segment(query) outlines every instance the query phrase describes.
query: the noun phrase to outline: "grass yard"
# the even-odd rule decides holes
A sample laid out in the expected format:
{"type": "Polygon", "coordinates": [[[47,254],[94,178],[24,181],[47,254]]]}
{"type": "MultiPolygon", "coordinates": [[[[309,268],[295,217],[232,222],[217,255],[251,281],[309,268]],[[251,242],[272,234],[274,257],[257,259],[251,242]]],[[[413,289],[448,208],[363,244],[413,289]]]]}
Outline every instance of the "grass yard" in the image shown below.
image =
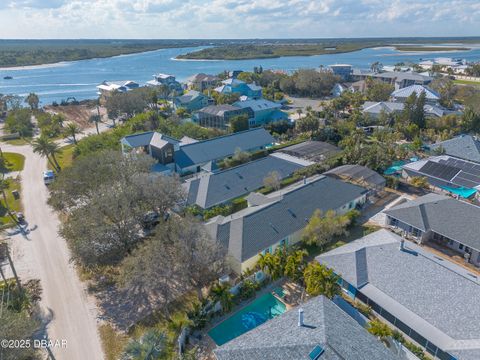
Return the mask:
{"type": "MultiPolygon", "coordinates": [[[[7,190],[5,190],[8,205],[12,211],[22,211],[21,196],[21,184],[19,178],[15,179],[7,179],[9,186],[7,190]],[[18,190],[20,194],[20,198],[17,200],[13,198],[12,190],[18,190]]],[[[0,228],[5,228],[10,226],[14,224],[12,220],[9,216],[3,200],[3,196],[0,196],[0,228]]]]}
{"type": "Polygon", "coordinates": [[[110,324],[104,324],[99,327],[99,331],[103,349],[105,354],[105,360],[116,360],[120,358],[123,350],[128,341],[128,337],[125,335],[116,331],[110,324]]]}
{"type": "Polygon", "coordinates": [[[3,152],[3,156],[6,162],[6,166],[9,171],[12,172],[18,171],[22,171],[24,167],[25,158],[23,155],[16,153],[7,152],[3,152]]]}
{"type": "MultiPolygon", "coordinates": [[[[73,152],[75,148],[75,144],[71,144],[60,148],[61,152],[60,154],[56,156],[57,160],[59,164],[62,169],[71,165],[73,161],[73,152]]],[[[52,166],[49,161],[48,165],[48,169],[54,170],[52,166]]]]}
{"type": "Polygon", "coordinates": [[[28,145],[30,143],[29,140],[30,139],[21,138],[17,138],[19,139],[4,140],[5,143],[16,146],[28,145]]]}
{"type": "Polygon", "coordinates": [[[452,81],[456,84],[465,85],[471,85],[475,86],[480,87],[480,81],[476,81],[462,80],[454,80],[452,81]]]}

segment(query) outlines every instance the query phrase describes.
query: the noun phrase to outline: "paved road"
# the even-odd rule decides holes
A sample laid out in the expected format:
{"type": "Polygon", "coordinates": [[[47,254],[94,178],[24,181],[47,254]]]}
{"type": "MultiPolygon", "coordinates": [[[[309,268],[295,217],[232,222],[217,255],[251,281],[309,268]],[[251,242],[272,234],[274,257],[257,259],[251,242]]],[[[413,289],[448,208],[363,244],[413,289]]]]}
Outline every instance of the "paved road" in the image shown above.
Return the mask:
{"type": "Polygon", "coordinates": [[[20,235],[12,235],[12,251],[19,276],[24,280],[35,278],[40,279],[43,291],[41,305],[42,309],[46,314],[50,313],[54,316],[47,326],[48,337],[52,340],[68,340],[66,349],[58,348],[52,349],[56,360],[98,360],[103,359],[103,354],[97,328],[97,320],[96,307],[93,299],[89,297],[73,266],[69,261],[70,255],[65,240],[58,235],[59,220],[56,214],[47,204],[48,192],[43,183],[42,173],[47,167],[47,160],[32,152],[31,146],[12,146],[0,143],[2,150],[20,153],[26,157],[25,167],[21,174],[22,182],[22,190],[21,194],[24,207],[24,213],[30,227],[37,225],[37,229],[33,231],[25,238],[20,235]]]}

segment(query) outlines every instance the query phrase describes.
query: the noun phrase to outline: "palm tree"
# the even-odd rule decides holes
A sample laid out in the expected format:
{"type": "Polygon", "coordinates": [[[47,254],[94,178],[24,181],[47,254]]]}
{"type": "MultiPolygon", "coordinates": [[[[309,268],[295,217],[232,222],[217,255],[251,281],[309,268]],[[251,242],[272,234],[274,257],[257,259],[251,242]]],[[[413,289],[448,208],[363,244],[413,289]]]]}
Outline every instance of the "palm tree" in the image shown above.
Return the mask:
{"type": "Polygon", "coordinates": [[[232,309],[233,305],[233,295],[230,291],[230,286],[223,284],[216,283],[212,288],[211,291],[214,301],[219,301],[221,305],[224,312],[228,312],[232,309]]]}
{"type": "Polygon", "coordinates": [[[368,332],[375,336],[380,340],[384,342],[389,337],[393,334],[392,330],[389,326],[382,322],[377,319],[370,321],[367,328],[368,332]]]}
{"type": "Polygon", "coordinates": [[[306,264],[305,258],[308,254],[307,250],[303,249],[304,250],[297,250],[290,253],[287,257],[285,266],[284,273],[287,276],[292,280],[296,282],[300,281],[302,279],[304,270],[305,270],[306,264]]]}
{"type": "Polygon", "coordinates": [[[71,136],[75,145],[77,144],[76,134],[77,135],[82,133],[82,132],[79,126],[75,123],[69,123],[65,129],[65,132],[66,136],[71,136]]]}
{"type": "Polygon", "coordinates": [[[89,117],[89,122],[91,123],[95,123],[97,134],[99,134],[99,129],[98,124],[101,120],[101,116],[98,114],[94,114],[89,117]]]}
{"type": "Polygon", "coordinates": [[[147,331],[139,340],[133,340],[128,343],[121,358],[123,360],[154,360],[161,359],[165,355],[166,349],[166,343],[167,337],[162,331],[155,329],[147,331]]]}
{"type": "Polygon", "coordinates": [[[341,293],[341,289],[339,283],[339,278],[332,270],[327,268],[321,264],[316,261],[312,261],[312,262],[308,264],[304,271],[304,280],[306,287],[306,291],[309,295],[314,296],[323,295],[330,299],[332,299],[335,295],[339,295],[341,293]]]}
{"type": "Polygon", "coordinates": [[[34,140],[32,144],[34,153],[38,153],[42,156],[46,157],[49,162],[57,171],[62,170],[55,156],[61,152],[57,144],[48,138],[42,135],[34,140]]]}

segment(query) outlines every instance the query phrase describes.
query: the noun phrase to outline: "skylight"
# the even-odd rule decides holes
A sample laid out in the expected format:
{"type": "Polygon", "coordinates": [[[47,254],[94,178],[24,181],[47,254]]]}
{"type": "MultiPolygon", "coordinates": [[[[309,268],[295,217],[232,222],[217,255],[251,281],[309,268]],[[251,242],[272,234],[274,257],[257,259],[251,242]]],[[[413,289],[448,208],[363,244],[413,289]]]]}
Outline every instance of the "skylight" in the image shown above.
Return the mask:
{"type": "Polygon", "coordinates": [[[309,359],[314,360],[315,360],[319,359],[322,354],[324,353],[324,349],[320,345],[316,345],[313,350],[309,353],[309,359]]]}

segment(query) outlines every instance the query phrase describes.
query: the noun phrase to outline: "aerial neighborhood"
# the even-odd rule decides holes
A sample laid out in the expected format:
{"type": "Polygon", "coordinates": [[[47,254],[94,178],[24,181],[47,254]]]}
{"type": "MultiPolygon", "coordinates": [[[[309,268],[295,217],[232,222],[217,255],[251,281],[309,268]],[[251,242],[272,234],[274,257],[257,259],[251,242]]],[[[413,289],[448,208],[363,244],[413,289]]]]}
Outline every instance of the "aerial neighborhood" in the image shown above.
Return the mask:
{"type": "MultiPolygon", "coordinates": [[[[375,62],[366,67],[341,63],[287,71],[264,67],[226,69],[218,74],[197,73],[188,77],[157,73],[149,81],[106,79],[96,86],[97,98],[41,104],[38,94],[30,93],[19,107],[11,97],[1,96],[3,132],[1,151],[3,206],[2,226],[8,233],[0,248],[1,272],[5,283],[0,290],[18,298],[18,309],[4,305],[12,318],[23,319],[25,336],[34,338],[40,326],[33,314],[43,301],[55,301],[49,286],[34,287],[32,278],[48,284],[48,265],[60,251],[70,254],[61,271],[75,279],[78,289],[71,301],[81,301],[86,295],[98,314],[87,326],[95,327],[95,347],[85,359],[190,359],[233,360],[251,359],[440,360],[480,360],[480,97],[480,64],[462,59],[441,57],[387,65],[375,62]],[[43,251],[47,251],[34,276],[23,278],[30,251],[43,251]],[[52,240],[34,243],[44,228],[39,213],[47,213],[52,240]],[[35,209],[27,201],[41,202],[35,209]]],[[[54,331],[55,337],[75,319],[69,318],[54,331]]],[[[58,359],[77,359],[82,350],[73,346],[72,355],[58,359]]],[[[65,311],[57,304],[56,318],[65,311]]],[[[31,359],[19,351],[17,359],[31,359]]]]}

